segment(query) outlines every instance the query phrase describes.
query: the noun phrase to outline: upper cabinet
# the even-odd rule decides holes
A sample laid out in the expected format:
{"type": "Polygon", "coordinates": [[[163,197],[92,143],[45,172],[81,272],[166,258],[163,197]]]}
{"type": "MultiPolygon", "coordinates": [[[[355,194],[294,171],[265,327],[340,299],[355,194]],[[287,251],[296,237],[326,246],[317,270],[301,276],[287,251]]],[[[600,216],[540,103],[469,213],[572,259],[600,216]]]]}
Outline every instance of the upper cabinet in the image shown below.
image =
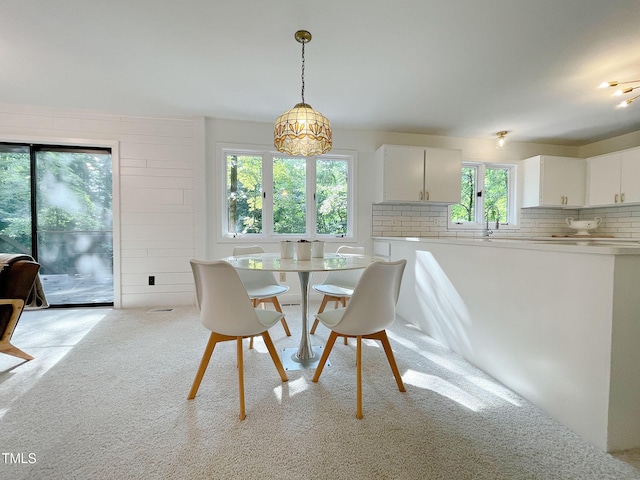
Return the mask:
{"type": "Polygon", "coordinates": [[[587,163],[585,159],[569,157],[539,155],[522,161],[521,167],[523,171],[523,207],[582,207],[585,203],[585,198],[587,163]]]}
{"type": "Polygon", "coordinates": [[[640,148],[632,149],[594,157],[588,159],[589,165],[589,206],[611,205],[640,202],[640,148]]]}
{"type": "Polygon", "coordinates": [[[457,203],[461,202],[461,172],[462,158],[460,150],[420,147],[384,145],[377,150],[376,155],[381,157],[383,162],[383,202],[424,202],[457,203]]]}

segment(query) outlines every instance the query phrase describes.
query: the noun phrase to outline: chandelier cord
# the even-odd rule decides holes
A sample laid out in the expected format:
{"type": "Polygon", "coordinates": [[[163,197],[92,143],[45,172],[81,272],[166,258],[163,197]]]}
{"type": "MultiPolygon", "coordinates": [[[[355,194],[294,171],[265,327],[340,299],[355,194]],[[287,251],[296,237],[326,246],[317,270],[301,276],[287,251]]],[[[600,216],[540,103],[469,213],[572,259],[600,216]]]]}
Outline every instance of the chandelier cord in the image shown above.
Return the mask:
{"type": "Polygon", "coordinates": [[[306,43],[303,39],[302,44],[302,57],[301,76],[302,84],[301,91],[301,95],[303,105],[305,102],[304,97],[305,79],[304,81],[305,61],[305,43],[306,43]]]}

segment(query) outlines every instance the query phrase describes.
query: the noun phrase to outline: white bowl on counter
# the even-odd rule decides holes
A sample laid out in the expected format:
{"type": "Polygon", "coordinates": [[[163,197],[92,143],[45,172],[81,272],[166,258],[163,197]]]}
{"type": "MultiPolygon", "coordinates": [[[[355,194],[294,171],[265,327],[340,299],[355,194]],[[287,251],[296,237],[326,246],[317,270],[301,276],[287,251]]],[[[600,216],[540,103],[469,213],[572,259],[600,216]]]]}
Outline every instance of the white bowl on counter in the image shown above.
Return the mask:
{"type": "Polygon", "coordinates": [[[567,217],[566,222],[569,227],[576,230],[575,235],[587,236],[591,234],[589,233],[594,230],[598,227],[601,222],[601,217],[596,217],[592,220],[575,220],[571,217],[567,217]]]}

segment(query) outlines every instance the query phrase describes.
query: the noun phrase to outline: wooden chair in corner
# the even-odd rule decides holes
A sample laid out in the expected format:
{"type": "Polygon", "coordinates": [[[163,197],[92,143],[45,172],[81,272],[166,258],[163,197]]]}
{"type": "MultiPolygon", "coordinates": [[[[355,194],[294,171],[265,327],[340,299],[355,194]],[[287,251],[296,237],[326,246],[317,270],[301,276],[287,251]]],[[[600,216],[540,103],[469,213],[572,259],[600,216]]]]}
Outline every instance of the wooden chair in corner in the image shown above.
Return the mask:
{"type": "Polygon", "coordinates": [[[0,353],[11,355],[28,361],[34,358],[11,343],[11,339],[32,289],[40,267],[37,262],[26,260],[18,260],[8,265],[0,274],[0,353]]]}

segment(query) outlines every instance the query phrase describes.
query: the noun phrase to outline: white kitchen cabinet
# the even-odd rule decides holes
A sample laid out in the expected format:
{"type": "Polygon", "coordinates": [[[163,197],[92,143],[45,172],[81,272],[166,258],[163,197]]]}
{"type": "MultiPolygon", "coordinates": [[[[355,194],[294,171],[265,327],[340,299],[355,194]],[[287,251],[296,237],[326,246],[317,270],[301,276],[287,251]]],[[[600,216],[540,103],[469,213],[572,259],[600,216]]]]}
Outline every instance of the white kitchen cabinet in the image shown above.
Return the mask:
{"type": "Polygon", "coordinates": [[[523,207],[581,207],[585,205],[585,199],[587,164],[585,159],[569,157],[539,155],[522,161],[523,177],[523,207]]]}
{"type": "Polygon", "coordinates": [[[640,147],[590,158],[588,159],[589,169],[589,206],[610,205],[629,203],[640,203],[640,147]]]}
{"type": "Polygon", "coordinates": [[[461,173],[462,159],[460,150],[420,147],[388,145],[382,145],[375,154],[382,158],[383,166],[383,201],[392,202],[426,202],[457,203],[461,202],[461,173]]]}

